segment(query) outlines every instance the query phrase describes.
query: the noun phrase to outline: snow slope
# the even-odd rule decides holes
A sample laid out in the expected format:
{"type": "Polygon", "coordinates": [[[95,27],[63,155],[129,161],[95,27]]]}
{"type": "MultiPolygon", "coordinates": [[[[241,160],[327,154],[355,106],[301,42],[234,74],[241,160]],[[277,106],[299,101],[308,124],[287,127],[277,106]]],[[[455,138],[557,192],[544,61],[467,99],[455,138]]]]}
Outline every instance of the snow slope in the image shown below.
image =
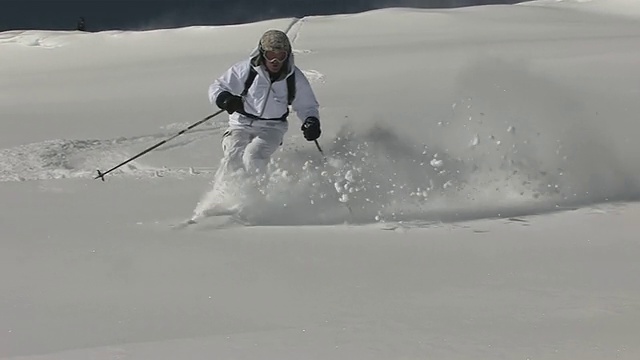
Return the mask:
{"type": "Polygon", "coordinates": [[[388,9],[352,15],[283,19],[244,25],[133,32],[78,33],[74,32],[12,31],[0,33],[0,275],[0,358],[5,359],[425,359],[637,359],[640,355],[640,303],[638,226],[640,183],[637,143],[640,83],[637,17],[627,15],[639,9],[632,1],[540,2],[443,10],[388,9]],[[246,198],[248,227],[215,219],[181,230],[170,226],[187,218],[209,190],[221,153],[219,140],[225,125],[222,115],[108,175],[105,182],[93,180],[96,169],[106,170],[216,111],[207,101],[206,88],[225,68],[250,53],[261,33],[271,27],[287,30],[294,43],[296,61],[312,82],[322,107],[323,135],[320,140],[328,161],[301,134],[293,116],[288,136],[273,161],[266,196],[246,198]]]}

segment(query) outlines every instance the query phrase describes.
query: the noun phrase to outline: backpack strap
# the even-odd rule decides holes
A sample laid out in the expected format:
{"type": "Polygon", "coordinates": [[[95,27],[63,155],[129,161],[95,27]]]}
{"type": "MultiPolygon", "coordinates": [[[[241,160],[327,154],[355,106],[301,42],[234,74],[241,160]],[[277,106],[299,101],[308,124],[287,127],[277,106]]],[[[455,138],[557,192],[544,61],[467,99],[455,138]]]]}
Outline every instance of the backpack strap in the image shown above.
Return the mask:
{"type": "Polygon", "coordinates": [[[242,97],[245,97],[247,94],[249,89],[253,83],[257,75],[257,72],[251,65],[250,68],[248,76],[246,80],[245,79],[244,89],[242,93],[241,94],[242,97]]]}
{"type": "Polygon", "coordinates": [[[288,104],[291,105],[295,98],[296,93],[296,89],[295,82],[296,84],[295,74],[295,70],[287,79],[288,100],[288,104]]]}

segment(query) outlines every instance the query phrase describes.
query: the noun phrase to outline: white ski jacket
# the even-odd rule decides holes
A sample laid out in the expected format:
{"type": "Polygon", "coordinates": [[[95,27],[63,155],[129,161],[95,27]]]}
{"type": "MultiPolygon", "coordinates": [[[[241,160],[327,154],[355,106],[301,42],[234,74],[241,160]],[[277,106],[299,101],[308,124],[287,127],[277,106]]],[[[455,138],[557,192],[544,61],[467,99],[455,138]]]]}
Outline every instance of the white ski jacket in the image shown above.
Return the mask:
{"type": "MultiPolygon", "coordinates": [[[[294,58],[291,52],[288,57],[286,74],[272,83],[268,71],[259,63],[260,52],[256,49],[252,53],[250,58],[236,63],[210,85],[209,90],[209,99],[212,104],[216,105],[216,99],[221,92],[227,91],[234,95],[241,96],[251,67],[255,69],[257,75],[243,100],[245,113],[251,114],[263,119],[275,119],[283,117],[288,111],[288,92],[286,78],[290,76],[295,72],[295,84],[296,90],[295,97],[291,105],[298,118],[303,123],[310,115],[319,119],[318,103],[308,80],[301,70],[294,63],[294,58]]],[[[273,120],[256,120],[236,112],[229,116],[229,127],[245,127],[249,126],[260,127],[282,127],[285,132],[288,127],[287,121],[273,120]]]]}

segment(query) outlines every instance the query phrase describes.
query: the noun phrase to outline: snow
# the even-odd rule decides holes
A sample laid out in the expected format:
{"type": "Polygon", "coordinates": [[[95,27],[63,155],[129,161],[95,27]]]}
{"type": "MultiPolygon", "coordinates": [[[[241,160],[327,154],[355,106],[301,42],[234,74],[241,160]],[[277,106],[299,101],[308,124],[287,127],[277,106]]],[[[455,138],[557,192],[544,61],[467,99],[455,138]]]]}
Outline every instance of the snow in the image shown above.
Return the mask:
{"type": "Polygon", "coordinates": [[[638,6],[633,0],[554,1],[435,10],[385,9],[360,14],[284,19],[242,25],[133,32],[8,31],[0,34],[0,286],[0,359],[13,359],[437,359],[636,359],[640,357],[639,226],[640,165],[636,159],[640,86],[638,6]],[[262,32],[271,28],[287,29],[294,42],[296,62],[310,79],[321,104],[323,134],[319,141],[326,157],[302,137],[295,118],[261,188],[238,182],[234,199],[245,197],[247,224],[237,224],[222,216],[180,230],[171,227],[189,217],[210,190],[221,153],[219,140],[226,124],[221,115],[106,176],[105,182],[94,180],[96,169],[107,170],[216,111],[207,101],[207,87],[216,76],[252,50],[262,32]]]}
{"type": "Polygon", "coordinates": [[[591,12],[593,13],[636,18],[640,17],[640,8],[636,0],[535,0],[535,1],[520,3],[526,5],[542,6],[549,5],[554,8],[564,8],[574,10],[591,12]]]}

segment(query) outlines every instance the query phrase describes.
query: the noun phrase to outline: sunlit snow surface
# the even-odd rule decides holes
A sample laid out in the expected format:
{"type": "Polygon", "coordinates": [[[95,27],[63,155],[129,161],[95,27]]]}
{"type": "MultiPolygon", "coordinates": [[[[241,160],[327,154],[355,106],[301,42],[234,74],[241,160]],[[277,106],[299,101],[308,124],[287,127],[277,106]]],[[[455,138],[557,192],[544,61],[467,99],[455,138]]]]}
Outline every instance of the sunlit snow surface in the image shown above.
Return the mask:
{"type": "Polygon", "coordinates": [[[8,30],[0,35],[0,359],[639,359],[640,303],[638,222],[640,185],[638,123],[640,87],[639,8],[632,0],[587,1],[540,1],[511,6],[489,6],[442,10],[389,9],[351,15],[286,19],[224,27],[199,27],[141,32],[115,31],[95,33],[8,30]],[[288,134],[264,177],[216,182],[226,115],[221,115],[107,175],[104,182],[93,177],[183,130],[216,110],[207,101],[207,86],[232,64],[248,55],[265,29],[286,29],[292,39],[296,61],[315,89],[321,108],[323,153],[301,137],[299,120],[292,115],[288,134]],[[240,213],[208,217],[192,226],[179,227],[198,210],[235,207],[240,213]]]}

